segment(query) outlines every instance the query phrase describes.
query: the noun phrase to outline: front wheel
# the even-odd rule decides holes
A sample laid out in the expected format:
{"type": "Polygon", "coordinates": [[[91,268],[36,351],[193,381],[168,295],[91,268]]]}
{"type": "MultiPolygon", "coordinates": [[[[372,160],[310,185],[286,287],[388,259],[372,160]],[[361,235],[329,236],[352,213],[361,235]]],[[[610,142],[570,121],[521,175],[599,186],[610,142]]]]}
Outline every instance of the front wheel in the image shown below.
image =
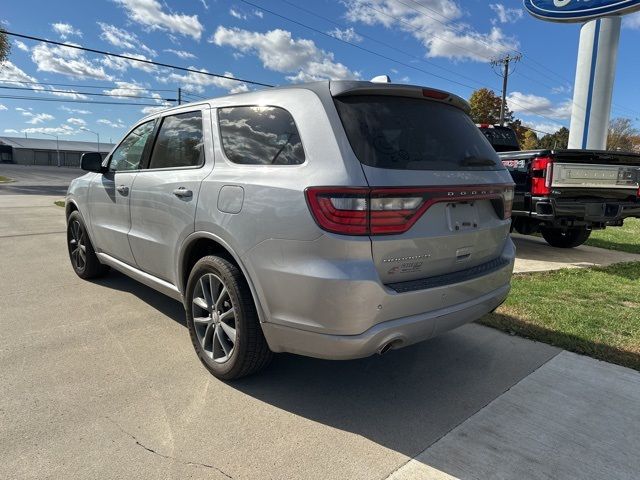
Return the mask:
{"type": "Polygon", "coordinates": [[[86,227],[82,218],[78,211],[74,211],[69,216],[67,222],[67,243],[70,260],[75,273],[82,279],[92,279],[103,275],[109,271],[109,267],[100,263],[88,236],[86,227]]]}
{"type": "Polygon", "coordinates": [[[592,231],[584,227],[575,227],[563,230],[559,228],[542,228],[540,232],[549,245],[559,248],[573,248],[583,244],[589,237],[592,231]]]}
{"type": "Polygon", "coordinates": [[[242,272],[233,264],[227,260],[216,256],[208,256],[199,260],[194,266],[188,280],[185,297],[185,307],[188,327],[193,345],[199,358],[206,368],[216,377],[225,380],[233,380],[256,372],[267,366],[273,355],[269,349],[262,332],[252,295],[242,272]]]}

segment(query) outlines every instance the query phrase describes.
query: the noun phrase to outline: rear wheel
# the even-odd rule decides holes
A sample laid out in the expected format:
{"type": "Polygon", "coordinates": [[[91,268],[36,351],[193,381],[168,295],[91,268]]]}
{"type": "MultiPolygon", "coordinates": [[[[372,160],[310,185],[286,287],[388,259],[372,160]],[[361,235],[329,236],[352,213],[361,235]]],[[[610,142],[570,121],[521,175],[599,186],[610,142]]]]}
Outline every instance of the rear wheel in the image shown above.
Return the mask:
{"type": "Polygon", "coordinates": [[[76,274],[83,279],[92,279],[103,275],[109,271],[109,267],[100,263],[95,252],[87,233],[86,227],[81,216],[78,211],[74,211],[69,216],[67,222],[67,242],[69,255],[71,263],[76,274]]]}
{"type": "Polygon", "coordinates": [[[549,245],[559,248],[572,248],[581,245],[589,238],[591,231],[583,227],[576,227],[563,230],[559,228],[544,228],[540,230],[543,237],[549,245]]]}
{"type": "Polygon", "coordinates": [[[194,266],[188,280],[185,298],[185,307],[188,327],[193,345],[202,363],[215,376],[224,380],[236,379],[256,372],[267,366],[273,355],[269,349],[261,329],[253,298],[242,272],[233,264],[225,259],[214,256],[208,256],[199,260],[194,266]]]}

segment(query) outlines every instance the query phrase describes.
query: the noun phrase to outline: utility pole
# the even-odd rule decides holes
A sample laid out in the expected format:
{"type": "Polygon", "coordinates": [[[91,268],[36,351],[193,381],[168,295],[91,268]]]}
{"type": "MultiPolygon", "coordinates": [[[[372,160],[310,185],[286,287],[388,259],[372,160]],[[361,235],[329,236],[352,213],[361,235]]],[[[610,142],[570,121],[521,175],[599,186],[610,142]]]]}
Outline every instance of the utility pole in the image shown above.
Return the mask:
{"type": "Polygon", "coordinates": [[[180,87],[178,89],[178,100],[177,98],[178,105],[181,105],[182,101],[182,91],[180,87]]]}
{"type": "Polygon", "coordinates": [[[500,113],[500,120],[499,122],[500,126],[504,126],[505,116],[506,96],[507,90],[508,76],[510,75],[509,68],[509,63],[515,63],[521,60],[522,56],[519,52],[516,54],[507,54],[501,57],[492,59],[490,63],[492,67],[500,67],[500,73],[496,72],[503,80],[500,113]]]}

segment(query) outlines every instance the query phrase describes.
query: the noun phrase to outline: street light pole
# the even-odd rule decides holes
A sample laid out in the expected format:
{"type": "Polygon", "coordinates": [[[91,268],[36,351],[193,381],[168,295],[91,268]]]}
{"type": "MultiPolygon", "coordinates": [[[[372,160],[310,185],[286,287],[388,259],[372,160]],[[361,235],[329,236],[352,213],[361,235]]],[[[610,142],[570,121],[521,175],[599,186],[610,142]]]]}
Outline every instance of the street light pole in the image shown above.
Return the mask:
{"type": "Polygon", "coordinates": [[[57,135],[41,132],[42,134],[50,136],[55,138],[56,140],[57,163],[57,167],[60,167],[61,165],[60,159],[59,144],[59,138],[57,135]]]}
{"type": "Polygon", "coordinates": [[[80,129],[94,134],[97,136],[98,152],[98,153],[102,153],[100,151],[100,138],[99,133],[88,129],[84,127],[80,127],[80,129]]]}

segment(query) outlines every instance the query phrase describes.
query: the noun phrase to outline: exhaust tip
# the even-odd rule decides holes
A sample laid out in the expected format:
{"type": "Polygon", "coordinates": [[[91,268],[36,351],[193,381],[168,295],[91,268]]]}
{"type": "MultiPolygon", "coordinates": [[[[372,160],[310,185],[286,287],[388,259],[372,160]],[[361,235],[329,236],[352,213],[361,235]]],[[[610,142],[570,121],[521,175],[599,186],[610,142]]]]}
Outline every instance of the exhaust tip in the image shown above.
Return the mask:
{"type": "Polygon", "coordinates": [[[378,355],[382,355],[386,353],[393,348],[397,348],[404,342],[400,339],[396,339],[388,342],[378,349],[378,355]]]}

